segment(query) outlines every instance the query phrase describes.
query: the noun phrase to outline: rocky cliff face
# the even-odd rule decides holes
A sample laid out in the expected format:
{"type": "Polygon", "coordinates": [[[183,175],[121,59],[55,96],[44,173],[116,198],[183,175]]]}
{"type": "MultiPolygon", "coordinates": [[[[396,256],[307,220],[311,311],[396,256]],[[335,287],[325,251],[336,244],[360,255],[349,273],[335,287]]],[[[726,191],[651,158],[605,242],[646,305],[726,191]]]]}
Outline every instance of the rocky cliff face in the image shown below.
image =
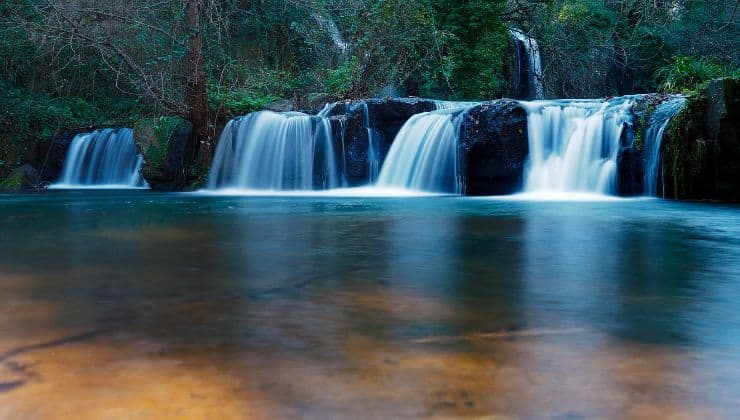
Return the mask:
{"type": "Polygon", "coordinates": [[[673,120],[667,128],[663,144],[663,154],[665,197],[678,199],[711,199],[740,201],[740,120],[740,80],[727,78],[711,81],[702,92],[689,98],[687,105],[673,120]]]}
{"type": "Polygon", "coordinates": [[[461,173],[463,177],[464,195],[498,195],[518,192],[522,186],[525,165],[529,150],[527,130],[527,113],[516,101],[505,99],[482,104],[469,109],[464,116],[460,129],[460,145],[461,173]]]}

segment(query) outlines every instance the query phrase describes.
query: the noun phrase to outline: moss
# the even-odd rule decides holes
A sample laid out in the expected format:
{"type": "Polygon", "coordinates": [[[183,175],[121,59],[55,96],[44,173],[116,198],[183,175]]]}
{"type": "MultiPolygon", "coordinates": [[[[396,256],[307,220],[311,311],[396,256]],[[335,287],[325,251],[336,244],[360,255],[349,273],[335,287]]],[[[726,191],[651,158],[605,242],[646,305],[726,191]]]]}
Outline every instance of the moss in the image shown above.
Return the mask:
{"type": "Polygon", "coordinates": [[[162,116],[157,118],[147,118],[138,120],[134,125],[134,136],[147,165],[153,168],[160,168],[167,165],[167,158],[169,143],[178,129],[188,123],[179,116],[162,116]]]}
{"type": "Polygon", "coordinates": [[[643,134],[645,129],[647,125],[647,119],[645,115],[642,115],[639,119],[638,126],[635,132],[635,136],[632,144],[635,150],[639,152],[644,152],[644,143],[643,134]]]}
{"type": "Polygon", "coordinates": [[[1,182],[0,183],[0,190],[7,190],[14,191],[21,190],[25,188],[25,176],[21,173],[15,173],[10,175],[1,182]]]}
{"type": "Polygon", "coordinates": [[[644,151],[644,133],[648,126],[650,118],[656,109],[658,103],[664,99],[659,96],[649,98],[646,100],[637,102],[633,111],[638,116],[636,125],[634,128],[634,137],[632,143],[633,148],[637,151],[641,153],[644,151]]]}
{"type": "Polygon", "coordinates": [[[701,95],[693,95],[688,98],[686,106],[673,117],[666,130],[664,137],[663,163],[672,181],[672,197],[677,199],[686,195],[687,189],[690,184],[690,177],[694,177],[702,173],[705,167],[706,143],[702,137],[702,123],[701,119],[705,98],[701,95]]]}

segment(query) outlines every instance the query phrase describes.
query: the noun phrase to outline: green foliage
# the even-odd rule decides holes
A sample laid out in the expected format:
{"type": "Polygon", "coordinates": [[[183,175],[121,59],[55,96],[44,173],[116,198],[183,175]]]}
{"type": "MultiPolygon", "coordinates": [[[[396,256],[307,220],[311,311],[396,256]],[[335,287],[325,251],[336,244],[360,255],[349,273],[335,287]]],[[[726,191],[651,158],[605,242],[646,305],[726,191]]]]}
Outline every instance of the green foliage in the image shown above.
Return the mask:
{"type": "Polygon", "coordinates": [[[436,30],[445,35],[438,39],[442,54],[439,61],[431,67],[431,72],[424,84],[432,95],[438,92],[443,92],[443,96],[453,99],[486,99],[504,95],[507,85],[507,79],[504,75],[505,63],[508,58],[507,51],[509,36],[507,29],[499,17],[506,3],[498,0],[477,0],[465,2],[446,0],[433,1],[434,16],[436,21],[436,30]]]}
{"type": "Polygon", "coordinates": [[[261,109],[266,105],[279,99],[278,97],[271,95],[254,95],[241,91],[227,91],[223,93],[217,93],[213,90],[209,90],[209,105],[212,109],[219,110],[224,110],[228,115],[233,116],[242,115],[257,111],[261,109]]]}
{"type": "Polygon", "coordinates": [[[356,56],[346,61],[336,69],[331,69],[327,71],[326,82],[327,92],[336,96],[341,96],[347,94],[351,89],[355,81],[360,70],[359,65],[359,61],[356,56]]]}
{"type": "Polygon", "coordinates": [[[21,190],[25,187],[24,179],[24,175],[21,173],[15,173],[17,174],[12,174],[8,176],[0,182],[0,191],[4,190],[11,191],[16,191],[21,190]]]}
{"type": "Polygon", "coordinates": [[[165,166],[169,143],[177,131],[186,124],[185,120],[177,116],[162,116],[153,118],[144,118],[139,120],[134,123],[134,137],[136,138],[145,160],[148,166],[154,168],[159,168],[165,166]]]}
{"type": "Polygon", "coordinates": [[[655,73],[656,82],[660,85],[661,92],[684,92],[701,90],[704,83],[715,78],[728,77],[740,77],[740,68],[720,64],[704,57],[676,56],[672,62],[658,69],[655,73]]]}
{"type": "Polygon", "coordinates": [[[53,97],[47,94],[33,92],[16,86],[0,79],[0,155],[0,173],[5,173],[21,163],[26,155],[31,152],[37,142],[49,141],[59,130],[64,128],[106,124],[111,119],[125,115],[134,116],[137,110],[134,103],[122,101],[115,106],[109,103],[97,104],[79,97],[53,97]]]}
{"type": "Polygon", "coordinates": [[[677,199],[682,197],[686,192],[691,177],[699,174],[704,168],[703,161],[705,157],[705,142],[702,136],[702,120],[705,99],[702,95],[696,94],[689,97],[686,105],[671,119],[664,135],[663,153],[661,157],[663,165],[666,169],[673,186],[663,193],[677,199]]]}

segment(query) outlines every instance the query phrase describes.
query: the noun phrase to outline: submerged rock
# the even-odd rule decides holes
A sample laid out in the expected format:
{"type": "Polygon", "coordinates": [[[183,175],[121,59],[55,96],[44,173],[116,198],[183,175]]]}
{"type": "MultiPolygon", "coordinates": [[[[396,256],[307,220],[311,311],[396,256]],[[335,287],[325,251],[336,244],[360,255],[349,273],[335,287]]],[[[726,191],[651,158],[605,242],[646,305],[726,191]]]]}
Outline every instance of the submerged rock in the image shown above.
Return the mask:
{"type": "Polygon", "coordinates": [[[189,122],[179,117],[143,118],[134,124],[134,138],[137,148],[144,158],[144,164],[142,168],[142,175],[152,189],[163,190],[182,190],[190,180],[190,171],[195,159],[195,152],[190,144],[191,136],[193,135],[192,126],[189,122]]]}
{"type": "Polygon", "coordinates": [[[529,150],[527,127],[527,112],[517,101],[504,99],[496,101],[484,103],[468,110],[463,118],[460,129],[460,142],[459,146],[461,165],[461,175],[463,179],[463,193],[467,195],[495,195],[510,194],[521,190],[525,165],[529,150]]]}

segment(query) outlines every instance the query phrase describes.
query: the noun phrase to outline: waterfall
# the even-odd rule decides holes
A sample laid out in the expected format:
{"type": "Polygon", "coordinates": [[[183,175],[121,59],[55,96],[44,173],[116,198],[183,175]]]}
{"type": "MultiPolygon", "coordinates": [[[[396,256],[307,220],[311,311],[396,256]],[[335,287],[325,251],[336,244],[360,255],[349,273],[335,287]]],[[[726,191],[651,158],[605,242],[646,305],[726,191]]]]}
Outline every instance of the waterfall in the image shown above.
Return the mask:
{"type": "Polygon", "coordinates": [[[378,132],[371,127],[371,120],[368,106],[366,102],[362,103],[363,110],[364,126],[367,131],[368,141],[367,157],[368,175],[368,180],[372,185],[378,178],[380,163],[380,140],[378,132]]]}
{"type": "Polygon", "coordinates": [[[333,43],[338,50],[343,53],[346,53],[349,48],[349,43],[344,40],[339,29],[334,21],[318,13],[313,13],[314,18],[321,28],[328,32],[331,38],[333,43]]]}
{"type": "Polygon", "coordinates": [[[468,108],[479,104],[479,102],[465,101],[453,101],[433,100],[434,103],[437,110],[450,109],[468,108]]]}
{"type": "Polygon", "coordinates": [[[672,117],[679,111],[680,111],[686,102],[685,97],[674,97],[662,103],[656,108],[651,117],[646,131],[645,131],[643,144],[645,153],[645,171],[644,190],[646,195],[651,196],[657,196],[657,186],[661,155],[661,148],[664,132],[672,117]]]}
{"type": "Polygon", "coordinates": [[[458,135],[461,118],[466,108],[444,108],[434,111],[415,115],[406,122],[397,135],[388,153],[377,183],[377,186],[410,189],[434,192],[454,193],[459,194],[461,190],[458,151],[458,135]]]}
{"type": "Polygon", "coordinates": [[[77,135],[71,142],[65,159],[61,176],[57,183],[51,186],[55,188],[107,187],[124,188],[143,188],[148,186],[139,172],[144,160],[137,150],[133,137],[133,130],[128,127],[118,129],[105,129],[77,135]]]}
{"type": "Polygon", "coordinates": [[[511,29],[510,33],[514,42],[516,57],[516,67],[514,73],[514,97],[517,99],[544,99],[543,75],[540,52],[537,41],[519,30],[511,29]]]}
{"type": "Polygon", "coordinates": [[[231,120],[224,129],[220,139],[209,176],[209,189],[232,188],[263,190],[303,190],[336,188],[342,185],[338,172],[332,138],[331,122],[326,118],[313,116],[295,112],[281,113],[262,111],[231,120]]]}
{"type": "Polygon", "coordinates": [[[525,192],[583,192],[605,194],[614,194],[616,190],[617,168],[617,157],[620,147],[620,141],[625,123],[630,121],[630,111],[633,101],[629,98],[617,98],[611,101],[589,100],[569,100],[521,102],[528,114],[529,158],[525,175],[525,192]]]}

